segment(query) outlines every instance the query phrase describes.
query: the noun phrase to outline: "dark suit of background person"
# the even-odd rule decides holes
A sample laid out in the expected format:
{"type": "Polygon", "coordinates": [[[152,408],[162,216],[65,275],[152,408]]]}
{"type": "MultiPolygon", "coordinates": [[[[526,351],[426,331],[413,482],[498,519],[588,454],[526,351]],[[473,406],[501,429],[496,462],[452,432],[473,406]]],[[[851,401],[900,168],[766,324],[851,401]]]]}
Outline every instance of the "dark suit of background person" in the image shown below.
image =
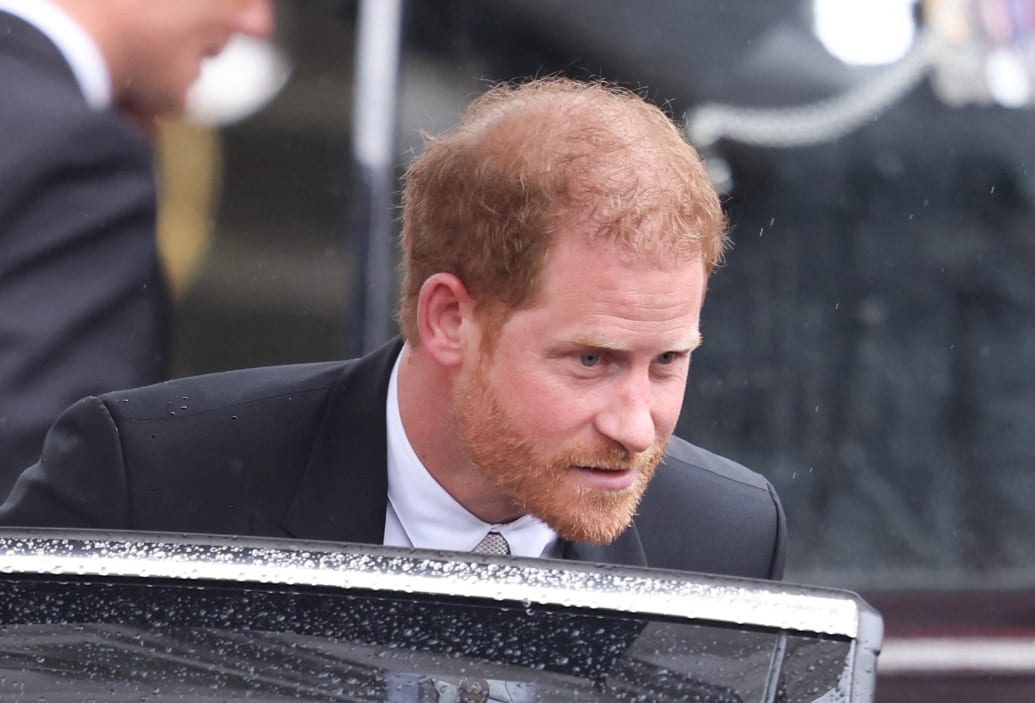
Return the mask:
{"type": "Polygon", "coordinates": [[[155,195],[150,148],[142,134],[111,109],[95,110],[87,102],[70,67],[55,45],[36,28],[9,14],[0,11],[0,82],[5,96],[0,101],[0,439],[0,497],[5,496],[20,472],[38,458],[46,430],[62,411],[84,395],[155,382],[166,374],[168,301],[155,243],[155,195]]]}
{"type": "MultiPolygon", "coordinates": [[[[0,525],[88,527],[288,537],[381,544],[384,536],[387,493],[385,404],[390,371],[402,345],[398,340],[358,360],[225,372],[82,400],[63,416],[48,436],[40,462],[25,473],[0,511],[0,525]]],[[[565,558],[765,578],[780,578],[784,559],[784,514],[768,481],[741,466],[673,437],[666,455],[646,493],[634,523],[609,546],[565,543],[565,558]]]]}

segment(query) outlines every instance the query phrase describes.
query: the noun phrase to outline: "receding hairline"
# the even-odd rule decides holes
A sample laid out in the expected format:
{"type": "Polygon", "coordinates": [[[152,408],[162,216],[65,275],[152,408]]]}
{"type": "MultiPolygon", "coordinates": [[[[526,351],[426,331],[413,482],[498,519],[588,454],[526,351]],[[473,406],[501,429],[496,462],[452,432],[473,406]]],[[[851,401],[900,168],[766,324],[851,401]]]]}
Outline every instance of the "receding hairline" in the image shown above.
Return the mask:
{"type": "Polygon", "coordinates": [[[673,122],[657,107],[646,102],[642,96],[628,89],[601,81],[582,82],[559,78],[548,78],[529,83],[501,83],[475,99],[468,107],[458,129],[471,149],[492,151],[507,148],[525,132],[540,134],[545,125],[556,131],[540,151],[560,160],[573,153],[587,153],[591,148],[580,138],[588,128],[599,127],[601,132],[616,137],[623,134],[630,139],[645,135],[663,125],[674,134],[679,134],[673,122]],[[569,149],[558,149],[558,142],[566,143],[569,149]]]}
{"type": "MultiPolygon", "coordinates": [[[[425,216],[444,200],[428,200],[426,194],[458,179],[476,185],[458,199],[456,190],[449,195],[457,213],[452,219],[475,218],[515,225],[489,224],[485,251],[500,243],[500,252],[520,253],[518,284],[515,296],[496,298],[498,289],[483,275],[461,276],[489,310],[494,300],[509,308],[535,297],[535,283],[555,239],[576,218],[592,220],[597,237],[623,245],[636,257],[689,259],[700,255],[707,277],[721,260],[726,244],[724,214],[699,156],[670,116],[634,91],[602,81],[581,82],[562,77],[496,85],[470,103],[458,124],[439,135],[426,135],[425,151],[408,170],[404,188],[404,242],[417,243],[412,260],[425,261],[431,238],[418,238],[415,222],[427,223],[425,216]],[[410,196],[417,192],[422,195],[410,218],[410,196]]],[[[412,318],[413,299],[406,305],[405,295],[414,293],[414,282],[432,270],[407,269],[401,323],[412,318]]],[[[498,267],[485,267],[485,271],[503,271],[498,267]]],[[[447,223],[439,232],[451,231],[447,223]]]]}

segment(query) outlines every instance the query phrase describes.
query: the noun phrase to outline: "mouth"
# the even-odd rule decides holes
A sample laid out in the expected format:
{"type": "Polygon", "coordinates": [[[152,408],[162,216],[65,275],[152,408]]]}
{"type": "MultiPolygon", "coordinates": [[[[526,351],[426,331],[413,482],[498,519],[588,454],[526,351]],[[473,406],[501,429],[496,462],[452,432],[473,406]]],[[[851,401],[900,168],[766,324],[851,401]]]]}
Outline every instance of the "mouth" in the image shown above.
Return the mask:
{"type": "Polygon", "coordinates": [[[632,486],[636,476],[635,469],[628,467],[612,467],[575,465],[571,467],[583,482],[596,489],[608,491],[619,491],[624,490],[632,486]]]}

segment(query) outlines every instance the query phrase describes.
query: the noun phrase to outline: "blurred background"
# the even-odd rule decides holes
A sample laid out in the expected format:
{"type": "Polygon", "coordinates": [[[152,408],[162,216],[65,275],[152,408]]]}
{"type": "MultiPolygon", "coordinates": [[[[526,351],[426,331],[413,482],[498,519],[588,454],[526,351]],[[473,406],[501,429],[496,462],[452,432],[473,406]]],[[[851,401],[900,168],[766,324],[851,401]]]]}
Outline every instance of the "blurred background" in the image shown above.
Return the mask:
{"type": "MultiPolygon", "coordinates": [[[[272,101],[228,116],[196,111],[205,123],[174,123],[162,128],[162,246],[177,295],[175,372],[184,375],[238,367],[351,357],[392,334],[398,177],[421,142],[421,132],[446,129],[469,100],[495,81],[534,75],[603,77],[639,90],[685,125],[724,195],[735,247],[712,281],[702,323],[706,344],[695,356],[678,434],[762,472],[776,485],[786,508],[791,539],[786,579],[859,590],[884,612],[889,639],[882,663],[881,701],[1025,700],[1035,698],[1035,104],[1035,0],[793,0],[705,2],[701,0],[305,0],[280,3],[276,60],[243,62],[268,77],[272,101]]],[[[255,78],[228,72],[214,90],[215,102],[255,78]]]]}

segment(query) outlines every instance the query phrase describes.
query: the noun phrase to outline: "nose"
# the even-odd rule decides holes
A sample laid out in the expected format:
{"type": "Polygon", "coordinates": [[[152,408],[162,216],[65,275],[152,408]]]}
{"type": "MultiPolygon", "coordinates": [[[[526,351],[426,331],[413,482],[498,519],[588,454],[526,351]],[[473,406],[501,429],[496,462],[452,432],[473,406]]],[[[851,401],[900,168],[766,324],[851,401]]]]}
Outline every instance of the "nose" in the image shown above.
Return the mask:
{"type": "Polygon", "coordinates": [[[268,38],[273,34],[275,22],[272,0],[246,0],[240,2],[234,28],[236,32],[263,39],[268,38]]]}
{"type": "Polygon", "coordinates": [[[629,452],[643,452],[651,447],[655,439],[656,431],[651,402],[651,389],[649,380],[631,377],[620,384],[606,406],[596,417],[596,428],[598,432],[620,444],[629,452]]]}

